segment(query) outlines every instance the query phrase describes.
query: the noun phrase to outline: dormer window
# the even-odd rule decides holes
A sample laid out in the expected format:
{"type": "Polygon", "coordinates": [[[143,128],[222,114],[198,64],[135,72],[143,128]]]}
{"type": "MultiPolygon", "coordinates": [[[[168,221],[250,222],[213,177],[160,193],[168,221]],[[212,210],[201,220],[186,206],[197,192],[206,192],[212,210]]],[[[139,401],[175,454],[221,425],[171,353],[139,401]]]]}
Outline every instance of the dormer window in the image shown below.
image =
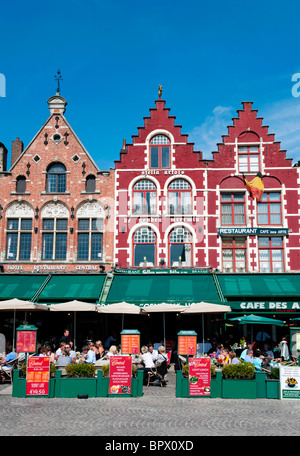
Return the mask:
{"type": "Polygon", "coordinates": [[[157,135],[152,138],[150,145],[150,168],[170,168],[170,141],[168,137],[163,135],[157,135]]]}

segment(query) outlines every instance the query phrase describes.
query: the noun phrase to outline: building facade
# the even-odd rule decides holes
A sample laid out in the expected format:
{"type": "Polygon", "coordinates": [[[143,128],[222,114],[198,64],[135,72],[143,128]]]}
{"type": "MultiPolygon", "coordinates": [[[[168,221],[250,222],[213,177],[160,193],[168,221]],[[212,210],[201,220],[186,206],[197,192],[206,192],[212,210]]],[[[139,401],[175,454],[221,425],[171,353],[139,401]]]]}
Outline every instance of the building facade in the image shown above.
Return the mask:
{"type": "Polygon", "coordinates": [[[194,150],[194,145],[188,142],[188,136],[181,133],[181,126],[175,125],[175,118],[170,116],[163,100],[159,98],[154,109],[150,109],[150,116],[144,118],[144,126],[138,128],[138,135],[132,136],[132,144],[124,144],[119,159],[115,164],[115,233],[114,262],[119,268],[169,268],[177,267],[210,268],[229,273],[279,273],[299,270],[299,189],[299,167],[292,167],[292,160],[286,157],[286,152],[280,149],[280,145],[252,108],[252,103],[245,103],[220,143],[211,160],[203,159],[202,153],[194,150]],[[259,171],[263,177],[264,191],[261,201],[252,198],[245,184],[244,175],[249,182],[259,171]]]}
{"type": "Polygon", "coordinates": [[[25,150],[19,138],[12,142],[11,169],[6,171],[7,149],[1,145],[0,149],[1,155],[0,162],[1,188],[0,259],[2,271],[6,273],[47,272],[97,272],[111,269],[113,261],[113,229],[114,193],[114,170],[101,171],[78,138],[65,117],[66,101],[58,91],[48,102],[50,115],[25,150]]]}

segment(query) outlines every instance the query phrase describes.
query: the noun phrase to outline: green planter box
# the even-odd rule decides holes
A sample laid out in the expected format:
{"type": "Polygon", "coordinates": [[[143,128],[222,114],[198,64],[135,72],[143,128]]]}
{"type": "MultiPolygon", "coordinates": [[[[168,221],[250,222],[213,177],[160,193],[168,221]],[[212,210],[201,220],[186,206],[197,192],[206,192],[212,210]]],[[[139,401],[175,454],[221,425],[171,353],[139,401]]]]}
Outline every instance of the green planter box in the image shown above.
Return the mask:
{"type": "Polygon", "coordinates": [[[222,379],[222,398],[233,399],[257,399],[257,385],[255,379],[251,380],[227,379],[222,379]]]}
{"type": "Polygon", "coordinates": [[[27,397],[41,397],[45,398],[46,397],[53,398],[55,394],[55,378],[50,377],[49,388],[49,392],[48,396],[26,396],[26,378],[24,377],[20,377],[20,372],[22,372],[18,369],[15,369],[13,373],[12,393],[12,397],[24,398],[27,397]]]}
{"type": "Polygon", "coordinates": [[[90,398],[91,397],[96,397],[96,389],[97,381],[96,377],[84,377],[74,378],[61,375],[61,371],[57,371],[55,377],[55,398],[77,398],[78,395],[86,395],[90,398]]]}
{"type": "Polygon", "coordinates": [[[267,399],[279,399],[279,380],[271,379],[267,379],[266,382],[266,395],[267,399]]]}

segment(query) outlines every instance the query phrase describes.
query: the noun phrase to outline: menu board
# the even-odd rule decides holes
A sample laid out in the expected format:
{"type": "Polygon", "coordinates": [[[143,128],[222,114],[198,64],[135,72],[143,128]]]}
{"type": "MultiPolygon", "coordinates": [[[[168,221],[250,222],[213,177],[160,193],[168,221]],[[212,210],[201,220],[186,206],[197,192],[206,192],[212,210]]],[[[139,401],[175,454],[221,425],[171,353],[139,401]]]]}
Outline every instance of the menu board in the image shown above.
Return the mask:
{"type": "Polygon", "coordinates": [[[31,396],[35,396],[48,395],[49,391],[50,367],[50,357],[36,356],[27,359],[26,380],[26,395],[31,396]]]}
{"type": "Polygon", "coordinates": [[[131,356],[125,356],[121,355],[119,356],[111,356],[110,359],[109,385],[109,394],[119,395],[126,394],[131,394],[131,389],[132,367],[132,360],[131,356]]]}
{"type": "Polygon", "coordinates": [[[210,382],[211,378],[210,363],[210,358],[189,358],[189,396],[210,396],[210,382]]]}
{"type": "Polygon", "coordinates": [[[140,351],[140,335],[138,334],[121,334],[121,350],[123,354],[138,354],[140,351]]]}
{"type": "Polygon", "coordinates": [[[178,335],[178,354],[181,355],[196,355],[197,345],[197,336],[191,335],[178,335]]]}
{"type": "Polygon", "coordinates": [[[15,350],[19,353],[35,353],[36,349],[36,343],[37,331],[35,330],[18,330],[17,333],[17,350],[15,350]]]}
{"type": "Polygon", "coordinates": [[[300,367],[288,366],[280,365],[280,399],[300,399],[300,367]]]}

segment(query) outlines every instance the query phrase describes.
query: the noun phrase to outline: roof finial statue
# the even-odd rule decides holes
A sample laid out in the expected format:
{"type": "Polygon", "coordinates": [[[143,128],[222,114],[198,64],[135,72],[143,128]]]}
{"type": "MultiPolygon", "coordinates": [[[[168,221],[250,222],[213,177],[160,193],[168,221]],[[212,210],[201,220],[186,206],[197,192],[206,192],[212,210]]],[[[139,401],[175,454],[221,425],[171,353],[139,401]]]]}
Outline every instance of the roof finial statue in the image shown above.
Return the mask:
{"type": "Polygon", "coordinates": [[[163,88],[162,90],[162,85],[159,85],[158,90],[158,94],[160,99],[162,94],[163,88]]]}
{"type": "Polygon", "coordinates": [[[60,81],[63,80],[61,76],[61,73],[59,69],[57,72],[57,75],[54,76],[55,80],[56,80],[58,85],[57,86],[57,93],[60,93],[60,81]]]}

